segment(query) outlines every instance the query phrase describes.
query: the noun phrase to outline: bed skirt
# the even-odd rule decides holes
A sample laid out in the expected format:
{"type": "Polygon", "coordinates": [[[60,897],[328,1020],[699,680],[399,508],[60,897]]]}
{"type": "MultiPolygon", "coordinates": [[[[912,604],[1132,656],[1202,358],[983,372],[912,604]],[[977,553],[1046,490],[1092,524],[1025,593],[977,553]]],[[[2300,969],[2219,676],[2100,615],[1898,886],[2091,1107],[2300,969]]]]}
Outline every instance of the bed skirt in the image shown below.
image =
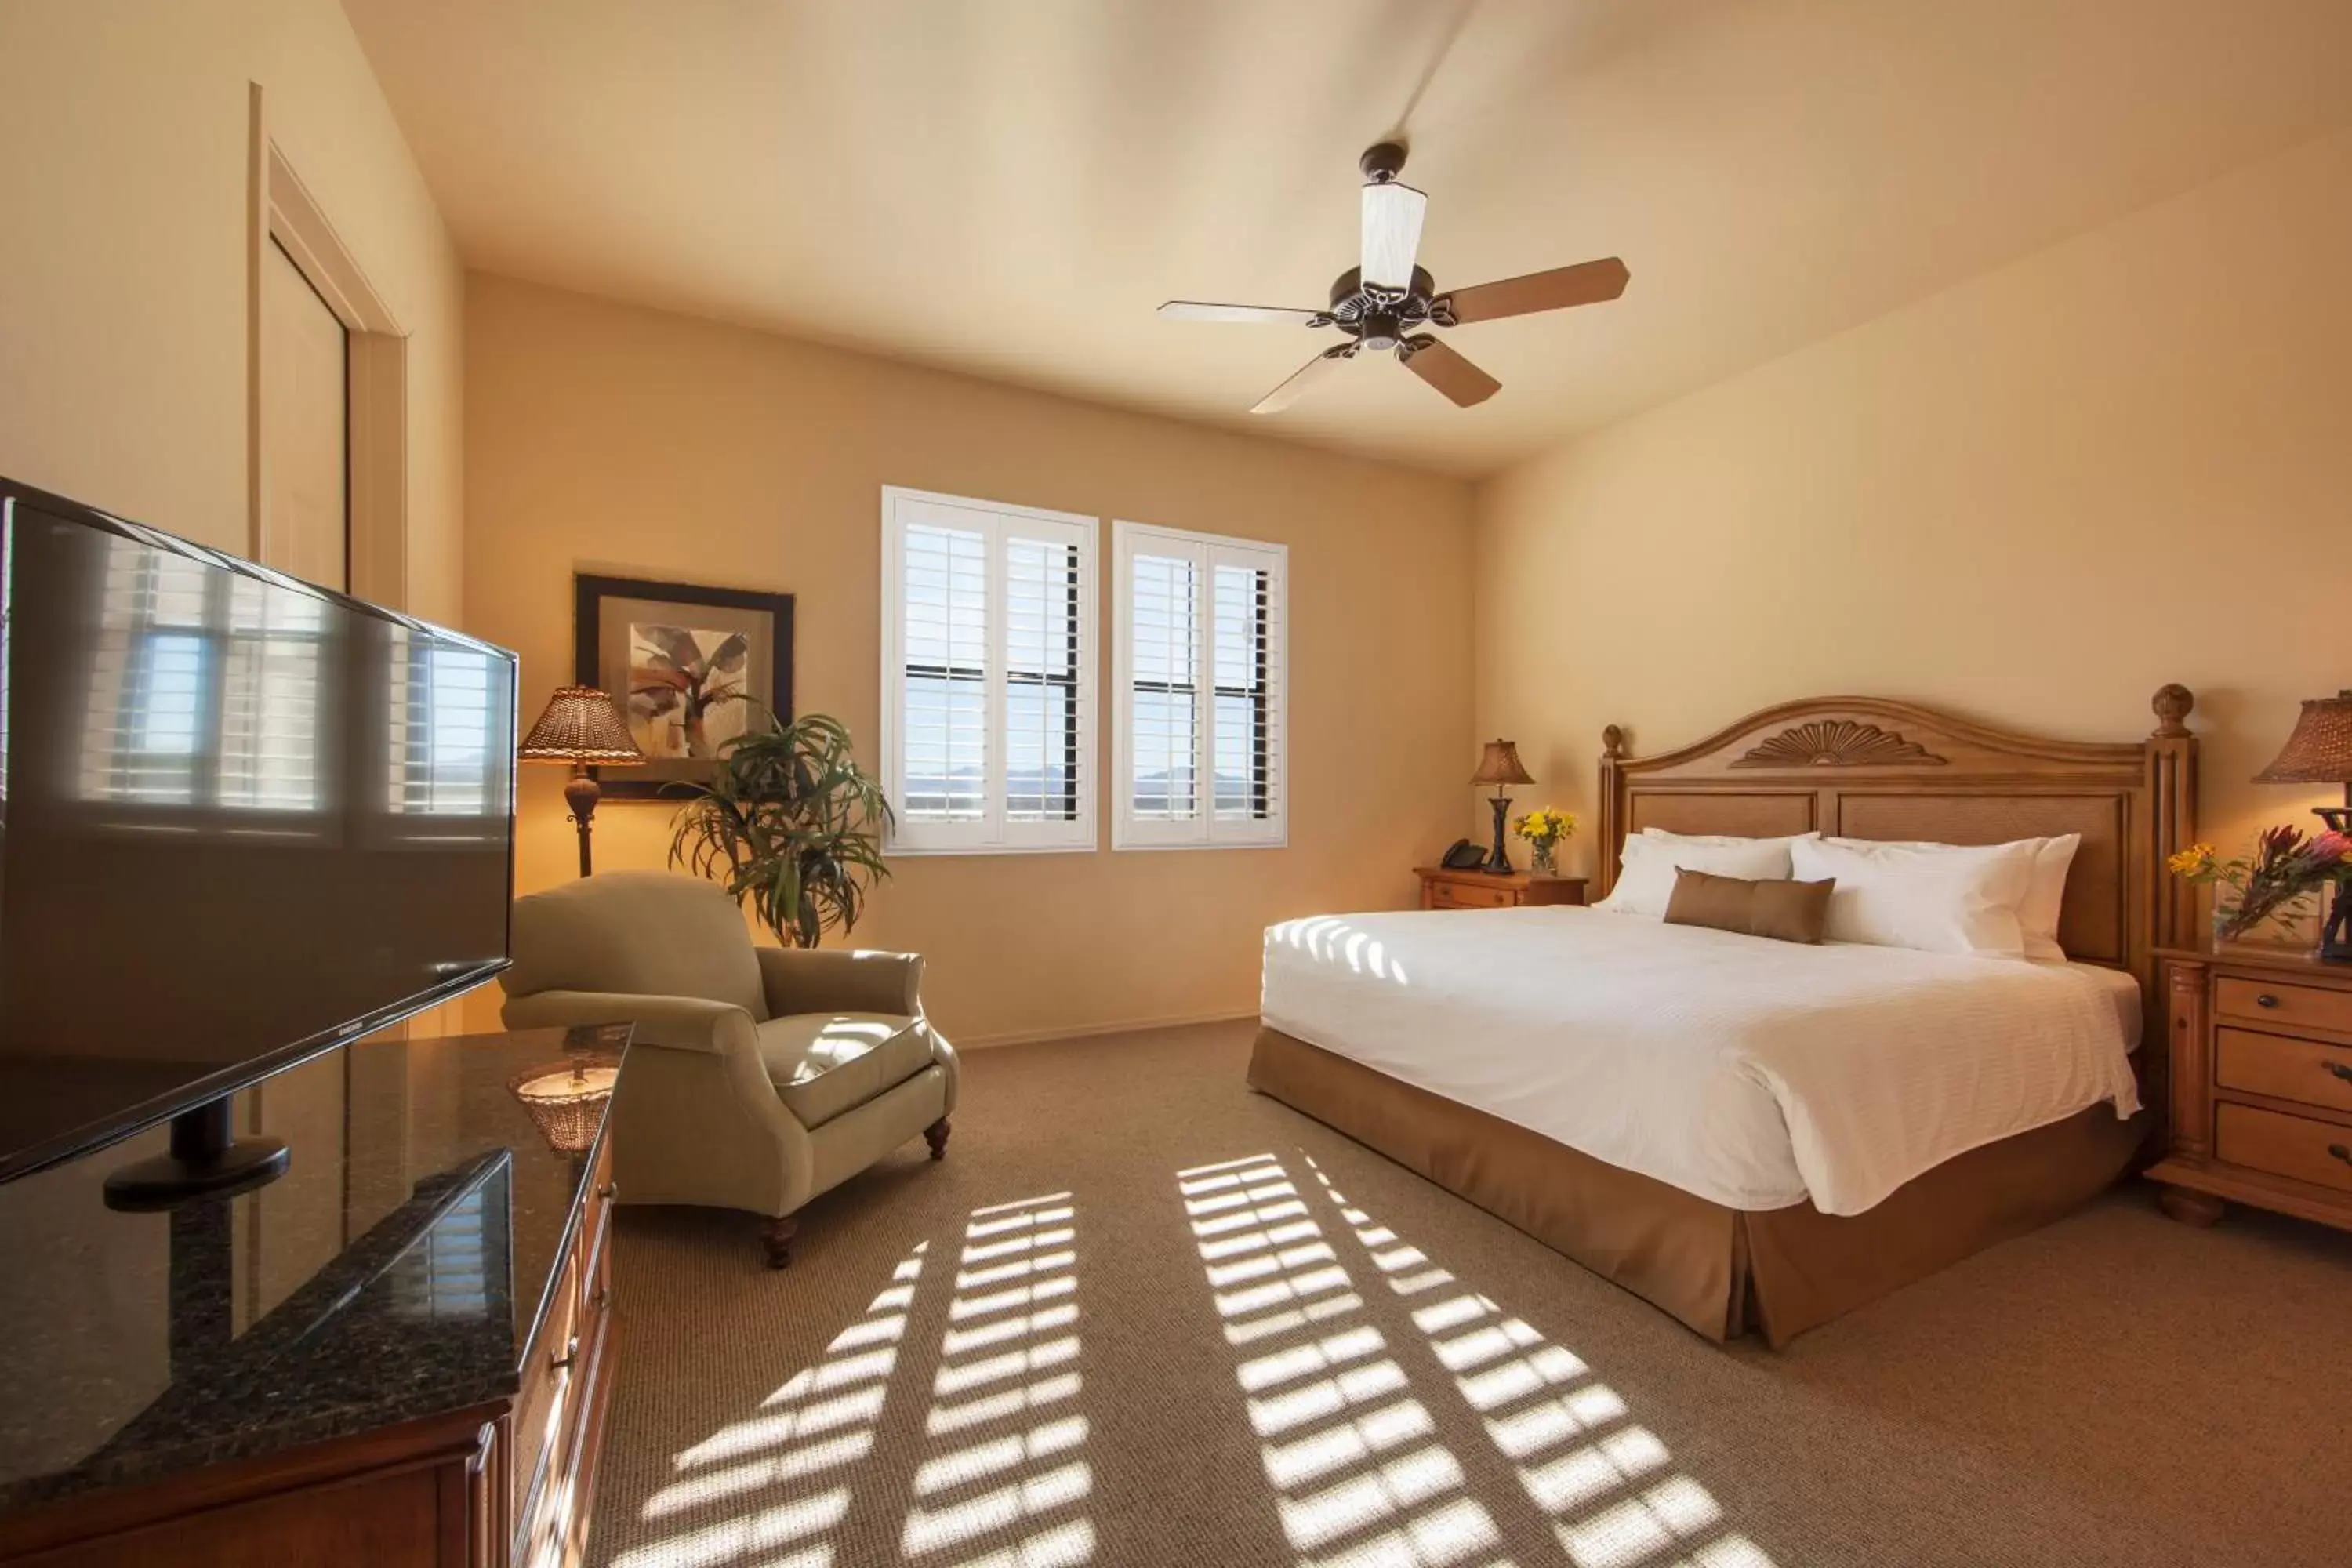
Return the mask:
{"type": "Polygon", "coordinates": [[[1865,1214],[1829,1216],[1807,1204],[1761,1213],[1734,1210],[1571,1149],[1515,1124],[1409,1084],[1269,1027],[1260,1026],[1248,1071],[1249,1085],[1351,1137],[1649,1301],[1709,1339],[1727,1341],[1757,1328],[1776,1350],[1801,1333],[1989,1247],[2060,1218],[2113,1184],[2131,1164],[2144,1140],[2147,1112],[2121,1121],[2106,1104],[1956,1157],[1910,1181],[1865,1214]]]}

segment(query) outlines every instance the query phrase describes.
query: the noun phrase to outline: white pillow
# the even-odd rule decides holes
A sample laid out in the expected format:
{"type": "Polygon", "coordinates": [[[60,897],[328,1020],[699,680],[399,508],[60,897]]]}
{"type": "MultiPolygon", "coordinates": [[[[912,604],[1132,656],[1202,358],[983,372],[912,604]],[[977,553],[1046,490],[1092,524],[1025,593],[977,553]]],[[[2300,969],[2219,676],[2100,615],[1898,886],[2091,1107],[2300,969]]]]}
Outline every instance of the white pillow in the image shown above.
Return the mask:
{"type": "Polygon", "coordinates": [[[1619,876],[1609,895],[1593,907],[1616,912],[1663,919],[1674,889],[1676,870],[1688,869],[1746,879],[1785,879],[1790,876],[1790,838],[1685,837],[1646,830],[1643,835],[1627,837],[1622,848],[1619,876]]]}
{"type": "MultiPolygon", "coordinates": [[[[2082,840],[2078,832],[2055,837],[2017,840],[1997,847],[2032,847],[2035,854],[2032,884],[2017,912],[2023,942],[2023,956],[2029,960],[2063,962],[2067,957],[2057,938],[2067,874],[2082,840]]],[[[1895,847],[1925,851],[1950,851],[1978,847],[1927,842],[1905,842],[1895,847]]],[[[1831,837],[1822,842],[1839,847],[1877,847],[1885,841],[1860,840],[1831,837]]]]}
{"type": "Polygon", "coordinates": [[[2020,910],[2032,886],[2038,847],[2032,841],[1989,847],[1926,846],[1864,841],[1800,840],[1790,846],[1793,874],[1800,881],[1835,878],[1824,934],[1830,941],[2017,959],[2025,957],[2020,910]]]}

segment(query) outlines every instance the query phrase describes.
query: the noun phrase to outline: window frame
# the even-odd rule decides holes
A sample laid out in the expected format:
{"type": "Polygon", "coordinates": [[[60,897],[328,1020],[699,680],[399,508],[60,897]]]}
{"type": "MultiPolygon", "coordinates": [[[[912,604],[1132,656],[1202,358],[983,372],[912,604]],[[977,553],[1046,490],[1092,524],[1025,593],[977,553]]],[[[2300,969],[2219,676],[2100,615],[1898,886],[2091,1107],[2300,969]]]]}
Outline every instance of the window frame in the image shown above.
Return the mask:
{"type": "MultiPolygon", "coordinates": [[[[1097,848],[1097,671],[1099,666],[1097,562],[1099,520],[1093,516],[885,485],[881,499],[881,779],[894,818],[882,838],[886,857],[1090,852],[1097,848]],[[906,628],[904,597],[904,541],[910,521],[900,516],[906,503],[967,513],[956,525],[984,533],[986,658],[982,730],[985,752],[982,816],[968,822],[907,821],[904,812],[906,628]],[[1017,680],[1009,668],[1007,539],[1023,538],[1022,522],[1051,528],[1076,547],[1072,681],[1076,739],[1066,749],[1077,767],[1070,819],[1041,822],[1008,819],[1007,691],[1017,680]]],[[[1059,684],[1050,675],[1020,684],[1059,684]]]]}
{"type": "Polygon", "coordinates": [[[1113,850],[1280,848],[1288,845],[1288,550],[1284,544],[1118,520],[1113,521],[1113,742],[1111,826],[1113,850]],[[1138,553],[1178,556],[1194,564],[1194,769],[1196,816],[1184,822],[1146,821],[1134,812],[1134,559],[1138,553]],[[1215,572],[1222,565],[1268,573],[1267,628],[1261,637],[1256,702],[1262,726],[1269,710],[1274,719],[1265,750],[1268,810],[1264,820],[1219,821],[1216,807],[1216,698],[1229,694],[1215,682],[1215,572]],[[1208,697],[1203,702],[1198,682],[1205,676],[1208,697]]]}

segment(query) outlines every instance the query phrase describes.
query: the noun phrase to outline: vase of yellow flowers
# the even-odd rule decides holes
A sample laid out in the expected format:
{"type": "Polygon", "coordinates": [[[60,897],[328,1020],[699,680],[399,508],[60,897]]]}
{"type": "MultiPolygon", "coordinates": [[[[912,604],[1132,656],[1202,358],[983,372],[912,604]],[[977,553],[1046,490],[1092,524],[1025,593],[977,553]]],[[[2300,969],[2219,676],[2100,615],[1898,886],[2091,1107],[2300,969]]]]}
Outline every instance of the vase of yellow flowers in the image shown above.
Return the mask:
{"type": "Polygon", "coordinates": [[[1559,845],[1572,835],[1578,825],[1576,815],[1545,807],[1521,816],[1513,822],[1513,831],[1530,845],[1533,856],[1533,870],[1537,875],[1557,875],[1557,852],[1559,845]]]}

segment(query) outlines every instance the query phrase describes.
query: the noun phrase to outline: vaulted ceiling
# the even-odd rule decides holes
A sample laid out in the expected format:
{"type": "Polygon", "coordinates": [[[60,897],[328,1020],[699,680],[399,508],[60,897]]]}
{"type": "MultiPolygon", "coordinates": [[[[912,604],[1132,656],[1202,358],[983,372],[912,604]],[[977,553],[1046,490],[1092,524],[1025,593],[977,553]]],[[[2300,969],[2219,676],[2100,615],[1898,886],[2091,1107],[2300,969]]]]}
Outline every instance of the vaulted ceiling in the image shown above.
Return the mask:
{"type": "Polygon", "coordinates": [[[2352,119],[2352,5],[2343,0],[343,0],[468,266],[1091,398],[1477,474],[1867,320],[2352,119]],[[1360,358],[1287,413],[1254,420],[1243,411],[1332,338],[1294,327],[1175,324],[1153,314],[1169,297],[1318,307],[1357,250],[1358,152],[1399,132],[1412,145],[1405,180],[1431,196],[1421,256],[1444,289],[1606,255],[1623,257],[1633,280],[1620,302],[1454,330],[1447,341],[1505,384],[1491,402],[1457,410],[1387,358],[1360,358]]]}

